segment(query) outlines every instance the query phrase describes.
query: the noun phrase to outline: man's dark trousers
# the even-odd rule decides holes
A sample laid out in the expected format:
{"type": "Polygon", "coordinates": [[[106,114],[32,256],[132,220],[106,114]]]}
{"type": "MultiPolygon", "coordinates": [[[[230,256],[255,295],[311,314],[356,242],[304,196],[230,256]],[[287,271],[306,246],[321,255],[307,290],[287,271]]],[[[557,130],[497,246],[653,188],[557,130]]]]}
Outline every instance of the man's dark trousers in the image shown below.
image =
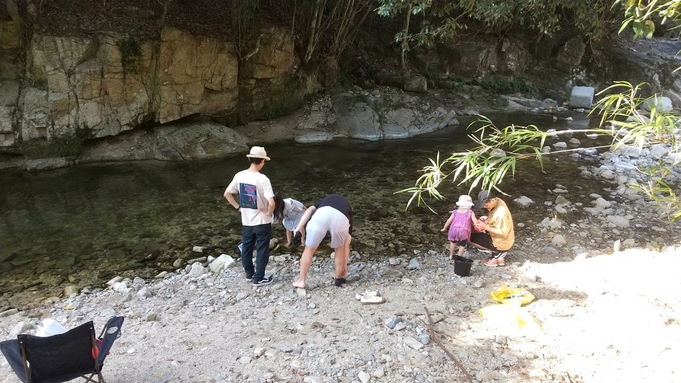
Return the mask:
{"type": "Polygon", "coordinates": [[[251,277],[254,282],[262,280],[265,275],[265,270],[268,263],[270,254],[269,245],[272,233],[272,224],[267,224],[252,226],[242,226],[242,240],[243,244],[241,258],[243,267],[247,277],[251,277]],[[254,269],[252,256],[254,247],[256,247],[257,252],[255,265],[254,269]]]}

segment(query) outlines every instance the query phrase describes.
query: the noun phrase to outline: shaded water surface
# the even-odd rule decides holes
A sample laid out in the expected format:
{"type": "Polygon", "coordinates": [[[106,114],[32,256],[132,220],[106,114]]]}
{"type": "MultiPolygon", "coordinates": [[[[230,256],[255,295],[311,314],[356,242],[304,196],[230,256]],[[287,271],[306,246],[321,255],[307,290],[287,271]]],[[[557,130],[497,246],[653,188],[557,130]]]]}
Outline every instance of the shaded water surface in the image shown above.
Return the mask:
{"type": "MultiPolygon", "coordinates": [[[[42,291],[69,282],[83,286],[96,285],[113,276],[124,274],[149,277],[161,270],[170,270],[175,259],[197,256],[191,253],[192,246],[205,246],[215,255],[225,252],[233,255],[240,238],[240,217],[221,196],[234,173],[248,166],[246,157],[238,156],[222,160],[185,163],[152,162],[90,165],[40,173],[8,172],[0,174],[0,291],[7,298],[14,292],[33,289],[42,291]]],[[[352,248],[375,256],[393,255],[417,247],[427,247],[440,240],[439,230],[458,195],[467,192],[466,187],[449,184],[442,190],[450,200],[432,204],[439,216],[421,207],[404,212],[408,195],[393,192],[413,185],[419,170],[440,152],[443,157],[453,151],[463,150],[471,144],[462,128],[441,131],[426,137],[375,143],[352,141],[338,141],[326,145],[299,146],[289,143],[266,147],[271,160],[263,170],[275,188],[309,206],[328,193],[338,193],[348,197],[356,210],[356,230],[352,248]]],[[[556,183],[586,183],[579,176],[578,163],[564,156],[548,162],[544,175],[531,160],[520,167],[516,178],[505,183],[503,189],[515,197],[524,194],[531,198],[544,198],[546,189],[554,188],[556,183]]],[[[494,122],[534,123],[549,128],[564,129],[570,125],[565,121],[553,122],[550,116],[504,116],[494,122]]],[[[275,237],[285,238],[281,224],[275,227],[275,237]]],[[[572,125],[587,125],[586,121],[574,121],[572,125]]]]}

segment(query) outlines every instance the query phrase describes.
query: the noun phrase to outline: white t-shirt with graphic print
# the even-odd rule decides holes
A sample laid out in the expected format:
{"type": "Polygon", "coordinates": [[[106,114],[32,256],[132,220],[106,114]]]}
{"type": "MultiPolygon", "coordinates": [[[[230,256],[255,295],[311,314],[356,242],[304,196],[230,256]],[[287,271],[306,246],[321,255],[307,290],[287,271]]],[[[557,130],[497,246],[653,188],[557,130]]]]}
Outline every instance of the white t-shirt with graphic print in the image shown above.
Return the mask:
{"type": "Polygon", "coordinates": [[[271,224],[273,218],[265,213],[268,205],[268,199],[273,198],[274,194],[269,178],[262,173],[244,170],[237,173],[225,191],[231,194],[239,194],[239,202],[243,226],[254,226],[266,224],[271,224]]]}

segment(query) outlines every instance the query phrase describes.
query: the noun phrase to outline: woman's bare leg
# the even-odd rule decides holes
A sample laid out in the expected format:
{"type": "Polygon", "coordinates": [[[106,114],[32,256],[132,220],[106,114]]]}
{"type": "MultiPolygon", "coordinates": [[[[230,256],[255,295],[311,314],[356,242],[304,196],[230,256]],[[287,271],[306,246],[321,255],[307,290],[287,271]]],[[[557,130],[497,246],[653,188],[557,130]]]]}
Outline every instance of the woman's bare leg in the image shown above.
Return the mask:
{"type": "Polygon", "coordinates": [[[300,272],[299,277],[297,281],[293,282],[293,286],[299,288],[305,288],[306,284],[305,285],[306,276],[308,272],[312,262],[313,255],[317,248],[314,248],[306,246],[302,254],[300,262],[300,272]]]}
{"type": "Polygon", "coordinates": [[[335,249],[334,248],[335,256],[334,260],[335,266],[335,278],[337,279],[342,278],[347,275],[347,265],[349,257],[351,239],[353,238],[349,235],[348,235],[343,245],[335,249]]]}

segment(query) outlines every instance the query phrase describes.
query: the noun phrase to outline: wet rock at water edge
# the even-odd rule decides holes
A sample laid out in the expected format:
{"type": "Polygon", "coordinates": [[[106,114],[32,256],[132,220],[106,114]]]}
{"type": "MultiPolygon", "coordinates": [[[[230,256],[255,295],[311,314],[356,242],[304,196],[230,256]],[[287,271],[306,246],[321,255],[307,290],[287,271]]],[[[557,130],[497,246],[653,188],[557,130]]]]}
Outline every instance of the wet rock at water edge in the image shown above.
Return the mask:
{"type": "Polygon", "coordinates": [[[73,285],[69,285],[65,287],[63,291],[65,297],[68,297],[77,295],[79,293],[79,289],[77,286],[73,285]]]}
{"type": "Polygon", "coordinates": [[[525,196],[522,196],[512,201],[518,206],[524,208],[526,208],[536,203],[531,199],[530,198],[525,196]]]}

